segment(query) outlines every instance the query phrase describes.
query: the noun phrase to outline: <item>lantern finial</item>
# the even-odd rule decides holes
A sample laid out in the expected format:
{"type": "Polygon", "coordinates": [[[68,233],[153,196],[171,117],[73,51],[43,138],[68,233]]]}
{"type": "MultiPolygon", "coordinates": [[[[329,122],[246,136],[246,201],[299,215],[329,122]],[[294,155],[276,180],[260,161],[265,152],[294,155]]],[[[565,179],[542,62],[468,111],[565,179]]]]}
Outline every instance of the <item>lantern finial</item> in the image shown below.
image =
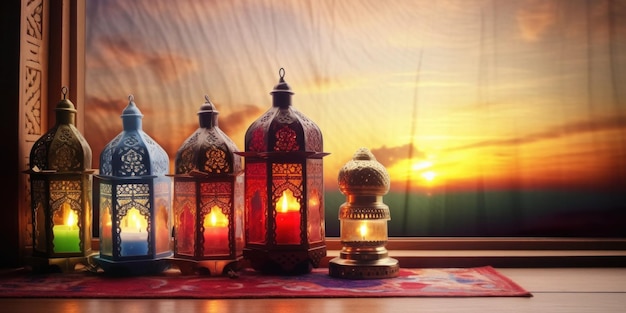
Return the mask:
{"type": "Polygon", "coordinates": [[[274,98],[274,106],[278,106],[282,107],[291,105],[290,96],[294,94],[290,87],[284,80],[285,72],[284,68],[279,69],[279,82],[270,93],[274,98]]]}

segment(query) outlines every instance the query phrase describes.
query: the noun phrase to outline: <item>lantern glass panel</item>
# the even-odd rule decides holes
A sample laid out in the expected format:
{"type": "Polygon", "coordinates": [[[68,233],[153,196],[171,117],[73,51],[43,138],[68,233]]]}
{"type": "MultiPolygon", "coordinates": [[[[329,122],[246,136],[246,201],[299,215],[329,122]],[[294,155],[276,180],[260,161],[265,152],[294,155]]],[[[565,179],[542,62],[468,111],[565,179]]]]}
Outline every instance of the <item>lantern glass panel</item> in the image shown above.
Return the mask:
{"type": "Polygon", "coordinates": [[[80,252],[80,240],[79,229],[77,225],[77,214],[70,206],[69,202],[65,201],[60,206],[56,208],[53,214],[53,244],[55,253],[63,253],[80,252]]]}
{"type": "Polygon", "coordinates": [[[226,255],[230,254],[229,225],[230,227],[229,217],[232,211],[232,189],[233,185],[232,181],[213,181],[200,184],[201,202],[202,211],[200,218],[202,224],[203,256],[216,255],[226,255]]]}
{"type": "Polygon", "coordinates": [[[157,254],[165,253],[171,251],[171,235],[172,223],[170,219],[171,211],[170,198],[170,194],[169,190],[170,186],[170,179],[167,177],[158,179],[154,186],[155,200],[156,208],[154,221],[155,235],[155,248],[157,254]]]}
{"type": "Polygon", "coordinates": [[[120,251],[119,255],[124,257],[129,256],[148,255],[148,222],[150,214],[150,197],[148,184],[123,184],[117,186],[117,213],[116,220],[119,221],[119,247],[120,251]]]}
{"type": "Polygon", "coordinates": [[[237,252],[239,253],[243,250],[245,242],[244,241],[244,204],[242,200],[244,199],[244,184],[245,184],[243,175],[239,175],[235,181],[234,204],[234,219],[235,247],[237,252]]]}
{"type": "Polygon", "coordinates": [[[121,215],[120,224],[121,254],[123,256],[129,256],[146,255],[148,252],[148,246],[147,217],[138,209],[134,205],[131,208],[127,210],[125,214],[121,215]]]}
{"type": "Polygon", "coordinates": [[[177,217],[176,222],[177,224],[175,228],[176,252],[178,254],[190,256],[194,256],[194,246],[196,230],[196,221],[195,217],[196,213],[196,183],[177,180],[174,187],[175,189],[175,196],[174,200],[176,204],[175,208],[177,217]]]}
{"type": "Polygon", "coordinates": [[[298,163],[272,163],[272,176],[273,200],[275,219],[275,238],[277,244],[301,244],[301,203],[303,198],[302,173],[302,164],[298,163]]]}
{"type": "Polygon", "coordinates": [[[246,180],[247,180],[245,193],[246,193],[245,201],[248,202],[247,206],[250,210],[247,210],[246,227],[247,231],[246,233],[248,242],[254,244],[266,244],[267,217],[266,214],[267,192],[267,182],[266,163],[262,162],[257,163],[249,162],[246,165],[246,180]]]}
{"type": "Polygon", "coordinates": [[[369,220],[349,219],[341,219],[341,242],[378,242],[387,241],[387,225],[388,223],[386,219],[369,220]]]}
{"type": "Polygon", "coordinates": [[[310,243],[319,242],[324,241],[324,229],[325,225],[324,218],[324,204],[322,200],[323,198],[323,176],[322,159],[307,159],[307,165],[308,169],[307,178],[308,205],[307,216],[307,229],[310,243]]]}
{"type": "Polygon", "coordinates": [[[46,245],[47,241],[45,205],[47,201],[47,194],[44,180],[31,179],[31,187],[32,193],[31,195],[34,207],[33,212],[33,219],[35,235],[34,238],[34,249],[40,252],[44,252],[47,250],[46,245]]]}
{"type": "Polygon", "coordinates": [[[300,215],[300,200],[294,196],[294,192],[289,189],[284,189],[281,194],[281,195],[275,204],[276,224],[276,240],[277,244],[300,244],[300,226],[301,222],[300,215]]]}
{"type": "Polygon", "coordinates": [[[81,182],[72,180],[54,180],[50,182],[50,196],[52,224],[53,244],[53,249],[54,253],[81,253],[81,227],[84,227],[81,222],[82,214],[81,182]]]}
{"type": "Polygon", "coordinates": [[[100,215],[100,230],[99,234],[100,244],[100,254],[108,256],[112,256],[113,252],[113,244],[112,246],[113,238],[112,236],[113,232],[113,227],[111,209],[112,197],[111,192],[112,188],[110,184],[100,183],[99,188],[100,195],[99,199],[100,215]]]}

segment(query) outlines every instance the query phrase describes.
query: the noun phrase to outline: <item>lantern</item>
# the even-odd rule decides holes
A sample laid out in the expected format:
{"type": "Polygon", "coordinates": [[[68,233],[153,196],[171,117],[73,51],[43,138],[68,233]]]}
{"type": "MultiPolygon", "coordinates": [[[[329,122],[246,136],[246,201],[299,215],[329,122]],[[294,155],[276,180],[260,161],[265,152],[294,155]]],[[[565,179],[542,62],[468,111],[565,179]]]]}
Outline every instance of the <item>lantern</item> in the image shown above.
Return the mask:
{"type": "Polygon", "coordinates": [[[317,267],[321,259],[326,256],[324,217],[323,157],[329,153],[322,152],[323,146],[322,133],[316,124],[291,106],[292,91],[284,79],[284,68],[279,71],[280,80],[272,92],[273,106],[251,125],[245,135],[245,181],[245,237],[244,258],[248,259],[253,269],[270,273],[298,274],[311,272],[312,267],[317,267]]]}
{"type": "Polygon", "coordinates": [[[390,178],[384,166],[377,161],[372,153],[366,148],[360,148],[354,155],[353,159],[346,163],[339,172],[338,181],[340,190],[346,197],[347,201],[341,205],[339,210],[340,230],[340,239],[343,246],[339,256],[329,261],[329,276],[352,279],[373,279],[394,277],[398,275],[399,269],[398,261],[388,256],[388,252],[385,247],[388,239],[387,224],[390,219],[389,207],[383,203],[382,196],[388,192],[390,185],[390,178]]]}
{"type": "Polygon", "coordinates": [[[212,275],[221,275],[237,270],[242,256],[244,241],[243,231],[244,207],[243,201],[244,191],[244,177],[241,156],[234,153],[239,151],[235,144],[218,126],[218,111],[206,96],[206,101],[200,108],[198,113],[200,127],[185,141],[176,154],[174,182],[174,211],[175,221],[174,244],[174,259],[183,273],[194,271],[207,271],[212,275]]]}
{"type": "Polygon", "coordinates": [[[115,274],[139,274],[162,271],[170,265],[165,259],[173,255],[171,248],[171,178],[165,175],[169,172],[169,159],[167,153],[149,136],[142,129],[142,114],[135,104],[131,94],[128,105],[122,112],[123,131],[105,146],[100,156],[100,170],[96,178],[97,209],[99,213],[100,233],[100,254],[95,260],[104,270],[115,274]]]}
{"type": "Polygon", "coordinates": [[[76,109],[70,100],[66,98],[68,88],[62,87],[63,98],[56,106],[56,121],[54,126],[35,142],[30,153],[29,173],[30,177],[32,218],[33,228],[33,266],[55,266],[64,271],[71,270],[80,263],[86,261],[86,257],[91,253],[91,220],[92,190],[91,149],[84,137],[75,126],[76,109]]]}

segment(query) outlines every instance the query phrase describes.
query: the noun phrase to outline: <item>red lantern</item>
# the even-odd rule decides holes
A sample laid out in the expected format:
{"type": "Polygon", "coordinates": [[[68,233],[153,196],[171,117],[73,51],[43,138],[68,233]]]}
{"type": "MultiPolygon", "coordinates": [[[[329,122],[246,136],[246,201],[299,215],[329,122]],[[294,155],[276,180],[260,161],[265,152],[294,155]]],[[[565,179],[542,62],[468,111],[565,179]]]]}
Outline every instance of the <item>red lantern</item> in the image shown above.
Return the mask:
{"type": "Polygon", "coordinates": [[[174,255],[176,264],[183,273],[208,271],[210,275],[222,275],[238,269],[244,243],[243,229],[244,209],[243,200],[244,180],[241,156],[235,154],[238,150],[235,144],[218,126],[217,111],[206,96],[206,101],[198,113],[200,126],[183,144],[178,150],[175,161],[174,189],[175,243],[174,255]]]}
{"type": "Polygon", "coordinates": [[[311,272],[312,267],[317,267],[321,259],[326,256],[324,216],[323,157],[329,154],[323,152],[323,144],[322,133],[316,124],[291,106],[292,91],[284,80],[284,69],[280,68],[280,81],[271,93],[273,98],[273,106],[253,123],[248,129],[245,136],[245,152],[240,154],[245,155],[245,213],[246,236],[244,256],[255,270],[270,273],[299,274],[311,272]]]}

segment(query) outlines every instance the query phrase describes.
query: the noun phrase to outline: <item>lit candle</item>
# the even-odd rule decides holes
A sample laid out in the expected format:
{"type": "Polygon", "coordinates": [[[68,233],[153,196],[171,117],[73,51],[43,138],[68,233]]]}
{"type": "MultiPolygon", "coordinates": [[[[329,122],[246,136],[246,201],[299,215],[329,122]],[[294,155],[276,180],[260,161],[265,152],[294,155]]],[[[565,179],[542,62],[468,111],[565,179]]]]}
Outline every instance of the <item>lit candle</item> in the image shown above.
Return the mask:
{"type": "Polygon", "coordinates": [[[147,240],[148,236],[147,229],[147,223],[146,218],[141,215],[137,209],[133,207],[127,213],[121,223],[122,226],[120,234],[121,242],[121,256],[125,256],[146,255],[148,252],[148,244],[147,240]]]}
{"type": "Polygon", "coordinates": [[[213,206],[209,214],[205,215],[203,223],[204,229],[203,238],[204,236],[204,255],[217,254],[229,254],[228,227],[228,218],[222,212],[218,206],[213,206]]]}
{"type": "Polygon", "coordinates": [[[80,244],[79,229],[76,224],[77,224],[76,218],[74,213],[67,203],[63,204],[64,209],[69,212],[66,218],[64,218],[64,225],[55,225],[53,228],[53,233],[54,237],[53,240],[54,250],[56,253],[69,252],[80,252],[80,244]]]}
{"type": "Polygon", "coordinates": [[[368,233],[368,228],[366,224],[367,223],[364,223],[360,225],[358,229],[359,235],[361,236],[361,240],[365,241],[368,233]]]}
{"type": "Polygon", "coordinates": [[[300,244],[300,205],[291,192],[288,193],[284,191],[281,197],[277,203],[277,206],[280,205],[280,210],[277,210],[276,219],[276,242],[279,244],[300,244]]]}

